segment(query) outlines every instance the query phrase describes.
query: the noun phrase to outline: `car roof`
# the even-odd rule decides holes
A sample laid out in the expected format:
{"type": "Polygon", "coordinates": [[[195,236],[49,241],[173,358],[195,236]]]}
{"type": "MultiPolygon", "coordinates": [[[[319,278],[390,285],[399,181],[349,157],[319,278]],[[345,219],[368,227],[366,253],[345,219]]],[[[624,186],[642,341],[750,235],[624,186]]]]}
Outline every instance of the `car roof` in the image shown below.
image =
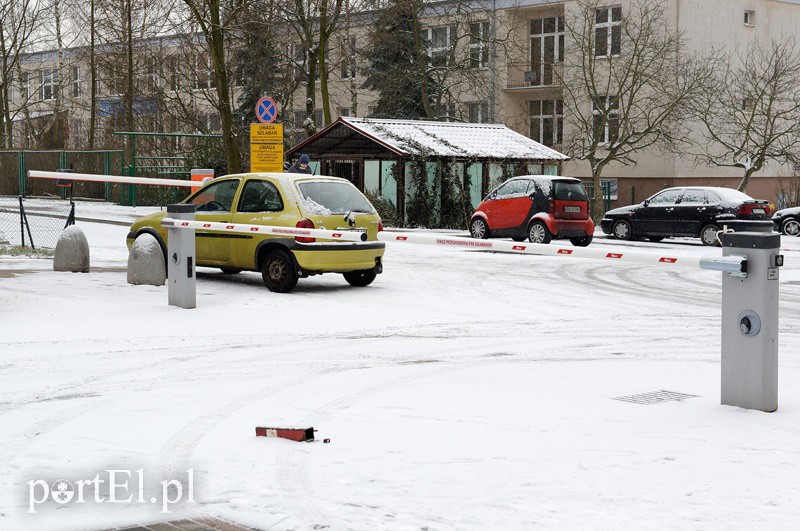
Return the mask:
{"type": "Polygon", "coordinates": [[[526,179],[543,180],[552,181],[556,180],[563,181],[578,182],[582,182],[580,179],[572,177],[564,176],[542,175],[524,175],[520,176],[516,176],[507,180],[526,179]]]}
{"type": "Polygon", "coordinates": [[[292,173],[264,172],[258,172],[254,173],[250,173],[232,174],[219,177],[220,179],[225,178],[245,178],[247,179],[267,177],[278,181],[285,185],[306,180],[320,180],[351,183],[349,180],[337,177],[321,175],[316,175],[292,173]]]}

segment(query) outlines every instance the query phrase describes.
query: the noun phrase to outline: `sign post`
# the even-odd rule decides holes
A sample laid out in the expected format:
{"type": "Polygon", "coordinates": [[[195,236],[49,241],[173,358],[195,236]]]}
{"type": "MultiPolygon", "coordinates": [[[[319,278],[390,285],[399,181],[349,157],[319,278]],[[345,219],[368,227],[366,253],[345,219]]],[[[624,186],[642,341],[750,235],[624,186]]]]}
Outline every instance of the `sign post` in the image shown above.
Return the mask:
{"type": "Polygon", "coordinates": [[[270,97],[263,97],[257,102],[255,112],[260,124],[250,124],[250,172],[282,172],[284,159],[283,132],[283,125],[274,123],[277,118],[278,109],[276,103],[270,97]]]}

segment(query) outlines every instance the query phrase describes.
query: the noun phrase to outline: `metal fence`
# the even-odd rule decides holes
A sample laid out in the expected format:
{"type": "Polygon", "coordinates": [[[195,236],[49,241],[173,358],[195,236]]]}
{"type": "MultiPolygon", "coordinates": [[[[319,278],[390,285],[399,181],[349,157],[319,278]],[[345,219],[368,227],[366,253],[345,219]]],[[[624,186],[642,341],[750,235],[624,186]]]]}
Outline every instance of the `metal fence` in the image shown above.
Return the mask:
{"type": "Polygon", "coordinates": [[[30,247],[34,249],[54,249],[61,233],[66,227],[74,223],[75,207],[73,202],[54,202],[46,207],[34,206],[20,197],[14,202],[6,202],[0,203],[0,246],[30,247]]]}

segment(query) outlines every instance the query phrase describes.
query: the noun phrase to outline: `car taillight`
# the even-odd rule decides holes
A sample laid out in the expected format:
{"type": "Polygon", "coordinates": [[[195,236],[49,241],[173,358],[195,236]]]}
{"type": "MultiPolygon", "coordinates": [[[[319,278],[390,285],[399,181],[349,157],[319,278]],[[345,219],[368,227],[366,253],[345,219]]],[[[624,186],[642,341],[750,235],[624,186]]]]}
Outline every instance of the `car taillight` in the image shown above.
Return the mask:
{"type": "Polygon", "coordinates": [[[384,227],[381,220],[380,222],[379,220],[378,225],[378,232],[382,232],[384,229],[384,227]]]}
{"type": "Polygon", "coordinates": [[[549,212],[551,213],[555,213],[556,211],[556,204],[554,199],[551,199],[549,203],[549,212]]]}
{"type": "MultiPolygon", "coordinates": [[[[296,224],[296,228],[313,229],[315,228],[314,224],[311,220],[307,219],[302,219],[296,224]]],[[[300,243],[313,243],[316,241],[315,238],[303,237],[296,237],[295,240],[300,243]]]]}

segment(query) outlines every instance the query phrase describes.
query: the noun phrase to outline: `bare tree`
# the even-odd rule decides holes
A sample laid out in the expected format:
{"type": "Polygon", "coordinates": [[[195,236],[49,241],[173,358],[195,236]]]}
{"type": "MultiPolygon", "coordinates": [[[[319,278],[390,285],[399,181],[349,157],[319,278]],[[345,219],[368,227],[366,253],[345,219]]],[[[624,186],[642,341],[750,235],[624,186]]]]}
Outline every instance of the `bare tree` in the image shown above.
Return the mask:
{"type": "Polygon", "coordinates": [[[601,177],[606,167],[613,163],[635,165],[637,153],[652,148],[672,152],[688,133],[679,116],[682,107],[698,93],[713,66],[710,62],[687,59],[679,54],[682,37],[670,28],[663,5],[656,0],[632,0],[624,12],[621,7],[608,7],[608,3],[595,0],[577,0],[573,6],[568,6],[565,18],[566,49],[564,68],[560,75],[563,86],[565,122],[570,122],[571,130],[564,139],[565,151],[575,159],[589,163],[595,192],[593,215],[597,220],[604,214],[601,177]]]}
{"type": "Polygon", "coordinates": [[[702,124],[706,141],[704,149],[694,155],[697,161],[723,167],[741,168],[744,173],[737,190],[745,191],[752,175],[762,169],[768,161],[780,163],[800,161],[800,44],[795,36],[787,36],[764,47],[754,42],[741,54],[732,56],[711,75],[707,89],[693,107],[695,115],[702,124]]]}
{"type": "Polygon", "coordinates": [[[20,56],[34,44],[36,32],[41,23],[44,10],[43,4],[35,0],[8,0],[0,3],[0,121],[3,125],[0,129],[1,145],[10,149],[13,145],[13,121],[20,108],[24,108],[31,96],[23,91],[27,89],[27,82],[23,86],[22,73],[20,66],[20,56]],[[15,85],[20,85],[20,105],[12,109],[12,101],[15,85]]]}

